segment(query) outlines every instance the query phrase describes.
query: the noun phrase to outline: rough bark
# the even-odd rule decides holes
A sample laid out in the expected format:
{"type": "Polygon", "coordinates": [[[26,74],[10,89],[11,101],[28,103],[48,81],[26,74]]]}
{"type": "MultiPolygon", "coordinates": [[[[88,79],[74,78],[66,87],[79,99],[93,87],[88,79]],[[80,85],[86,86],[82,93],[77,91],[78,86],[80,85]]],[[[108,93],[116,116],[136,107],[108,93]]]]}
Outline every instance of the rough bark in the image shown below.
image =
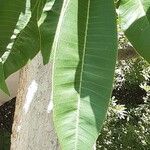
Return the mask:
{"type": "Polygon", "coordinates": [[[58,150],[59,148],[58,141],[56,135],[54,131],[52,115],[52,103],[50,95],[51,91],[51,64],[49,63],[50,64],[44,66],[42,62],[42,59],[41,54],[38,54],[21,72],[20,76],[19,87],[16,104],[16,109],[14,118],[13,131],[11,139],[11,150],[58,150]]]}

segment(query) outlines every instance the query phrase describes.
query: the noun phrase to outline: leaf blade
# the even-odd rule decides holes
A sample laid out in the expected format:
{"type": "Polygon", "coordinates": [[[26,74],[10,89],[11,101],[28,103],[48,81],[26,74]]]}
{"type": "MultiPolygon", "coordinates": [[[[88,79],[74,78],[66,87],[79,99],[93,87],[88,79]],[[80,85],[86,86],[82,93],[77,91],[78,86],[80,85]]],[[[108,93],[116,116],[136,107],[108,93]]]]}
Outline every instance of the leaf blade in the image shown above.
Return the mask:
{"type": "Polygon", "coordinates": [[[41,37],[38,25],[38,21],[42,12],[42,8],[44,7],[45,1],[41,0],[32,0],[31,3],[31,17],[29,21],[23,30],[21,30],[21,31],[15,40],[15,41],[11,49],[10,48],[10,52],[8,55],[5,59],[4,64],[4,70],[5,76],[6,78],[13,73],[20,69],[31,59],[39,52],[41,45],[41,37]]]}
{"type": "Polygon", "coordinates": [[[3,65],[1,61],[0,63],[0,88],[5,94],[10,95],[8,88],[5,82],[5,78],[3,70],[3,65]]]}
{"type": "Polygon", "coordinates": [[[53,43],[56,30],[60,14],[60,13],[62,6],[63,0],[55,0],[55,1],[51,9],[50,10],[45,12],[46,13],[46,17],[44,21],[41,25],[40,27],[41,37],[41,51],[43,58],[43,63],[46,64],[49,62],[51,51],[53,43]]]}
{"type": "Polygon", "coordinates": [[[122,0],[122,1],[119,8],[119,12],[121,23],[122,29],[124,30],[125,34],[131,43],[135,48],[139,54],[143,57],[149,62],[150,62],[150,41],[150,19],[150,2],[147,0],[141,1],[143,0],[122,0]]]}
{"type": "Polygon", "coordinates": [[[91,149],[98,135],[104,119],[108,105],[111,91],[115,66],[117,47],[116,20],[113,1],[109,0],[105,1],[93,0],[92,1],[88,0],[77,1],[73,0],[66,0],[64,3],[56,33],[53,49],[54,50],[53,75],[52,73],[53,81],[52,80],[53,85],[52,96],[54,100],[54,121],[56,129],[62,149],[67,150],[72,149],[76,150],[91,149]]]}
{"type": "Polygon", "coordinates": [[[11,0],[6,0],[8,1],[2,0],[0,0],[0,58],[5,51],[7,45],[9,44],[11,36],[12,36],[14,30],[16,25],[19,18],[20,13],[23,12],[24,12],[25,6],[25,1],[11,0]],[[7,26],[7,30],[6,28],[7,26]]]}

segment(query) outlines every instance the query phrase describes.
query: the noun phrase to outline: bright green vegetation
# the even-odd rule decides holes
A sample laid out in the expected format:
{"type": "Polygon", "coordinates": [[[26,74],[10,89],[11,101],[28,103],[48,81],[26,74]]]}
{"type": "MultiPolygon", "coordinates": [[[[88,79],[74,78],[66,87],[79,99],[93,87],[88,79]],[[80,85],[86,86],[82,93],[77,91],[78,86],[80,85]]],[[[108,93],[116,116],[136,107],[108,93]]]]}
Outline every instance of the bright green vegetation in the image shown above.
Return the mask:
{"type": "MultiPolygon", "coordinates": [[[[115,5],[113,0],[52,0],[28,0],[24,1],[12,0],[0,0],[0,61],[1,65],[0,70],[0,87],[4,92],[8,94],[7,88],[5,84],[5,79],[13,73],[20,69],[39,52],[42,52],[44,64],[48,63],[50,58],[52,62],[52,97],[54,104],[54,122],[59,141],[63,150],[84,150],[82,149],[90,150],[94,144],[102,126],[107,110],[112,90],[113,81],[115,68],[115,64],[117,59],[117,20],[115,9],[115,5]]],[[[150,27],[149,22],[150,15],[149,11],[150,5],[150,0],[121,0],[118,6],[119,20],[124,31],[127,37],[139,54],[149,62],[150,62],[150,27]]]]}

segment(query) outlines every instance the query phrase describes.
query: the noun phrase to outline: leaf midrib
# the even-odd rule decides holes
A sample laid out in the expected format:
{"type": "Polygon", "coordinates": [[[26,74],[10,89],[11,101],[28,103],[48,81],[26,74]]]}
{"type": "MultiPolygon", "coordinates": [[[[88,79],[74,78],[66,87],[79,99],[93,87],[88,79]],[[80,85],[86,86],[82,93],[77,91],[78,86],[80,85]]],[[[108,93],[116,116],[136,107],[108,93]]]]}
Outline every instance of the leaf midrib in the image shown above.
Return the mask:
{"type": "Polygon", "coordinates": [[[86,19],[87,17],[86,21],[85,36],[84,40],[83,53],[82,59],[81,72],[80,76],[79,89],[78,99],[77,108],[76,124],[75,128],[76,132],[74,133],[76,133],[75,138],[75,150],[77,149],[78,143],[79,127],[80,110],[81,100],[80,95],[81,97],[82,81],[83,75],[84,65],[86,50],[87,38],[88,30],[89,18],[90,8],[91,0],[88,0],[87,16],[86,19]]]}

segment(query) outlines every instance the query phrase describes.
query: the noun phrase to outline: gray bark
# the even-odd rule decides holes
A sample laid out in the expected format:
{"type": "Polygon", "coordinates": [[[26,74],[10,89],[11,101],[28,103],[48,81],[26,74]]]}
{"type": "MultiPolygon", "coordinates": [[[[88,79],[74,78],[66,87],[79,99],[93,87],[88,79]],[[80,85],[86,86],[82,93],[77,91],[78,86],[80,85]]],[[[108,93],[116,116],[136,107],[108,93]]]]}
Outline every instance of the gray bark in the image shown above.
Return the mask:
{"type": "Polygon", "coordinates": [[[42,59],[41,54],[38,54],[32,61],[31,63],[27,64],[21,72],[20,76],[19,87],[16,104],[16,109],[14,118],[13,131],[11,139],[11,150],[58,150],[59,146],[57,138],[54,129],[52,115],[52,110],[51,89],[51,64],[49,63],[50,64],[44,66],[42,62],[42,59]]]}

